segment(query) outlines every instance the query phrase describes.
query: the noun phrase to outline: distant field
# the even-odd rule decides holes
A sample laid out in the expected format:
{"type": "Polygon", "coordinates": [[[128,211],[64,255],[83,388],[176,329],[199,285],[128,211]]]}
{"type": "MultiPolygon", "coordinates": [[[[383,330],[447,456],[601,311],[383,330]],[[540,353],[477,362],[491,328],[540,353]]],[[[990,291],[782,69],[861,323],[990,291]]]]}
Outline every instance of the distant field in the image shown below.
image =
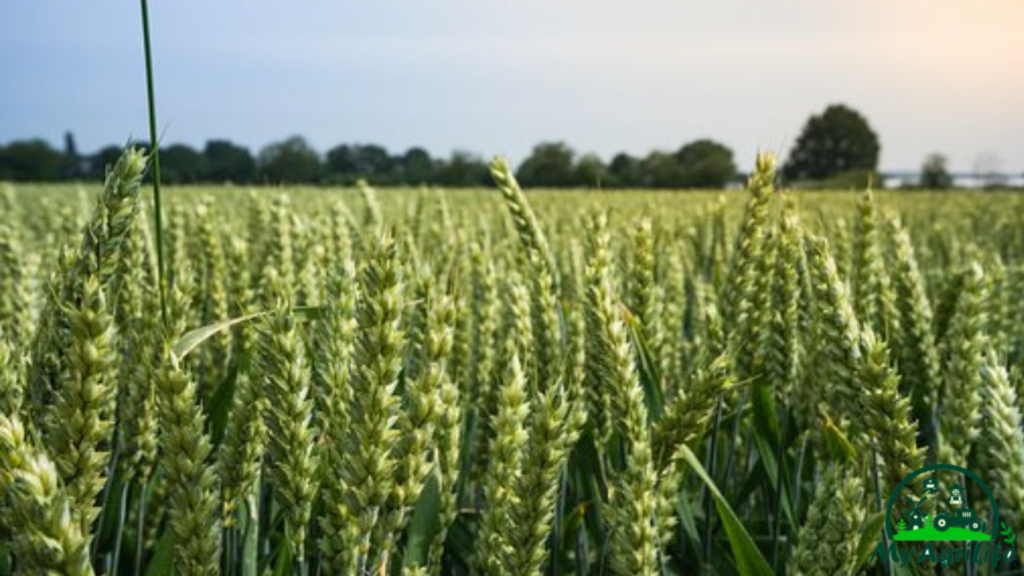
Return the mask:
{"type": "MultiPolygon", "coordinates": [[[[727,217],[734,220],[742,214],[747,195],[741,190],[717,191],[614,190],[528,190],[528,196],[542,218],[564,218],[566,214],[602,210],[614,210],[630,217],[642,214],[676,223],[698,220],[720,200],[724,201],[727,217]]],[[[873,193],[878,206],[910,222],[920,219],[938,226],[951,221],[960,225],[966,220],[986,220],[988,215],[1024,207],[1024,191],[993,192],[961,191],[953,192],[883,191],[873,193]]],[[[298,212],[315,211],[337,202],[359,209],[360,195],[354,187],[256,187],[228,186],[164,186],[165,203],[172,207],[179,202],[190,203],[202,198],[213,201],[213,205],[231,205],[236,210],[245,207],[252,197],[268,199],[288,195],[298,212]]],[[[376,188],[381,204],[409,212],[420,198],[443,195],[452,213],[468,211],[491,213],[502,210],[500,197],[494,188],[444,190],[421,188],[376,188]]],[[[20,202],[30,206],[40,201],[46,207],[56,207],[67,212],[78,207],[83,218],[91,210],[92,197],[100,191],[101,185],[40,185],[0,183],[0,190],[17,191],[20,202]]],[[[847,225],[861,191],[802,191],[789,192],[812,219],[818,215],[836,215],[847,225]]],[[[400,213],[389,214],[395,220],[407,215],[400,213]]],[[[145,193],[142,202],[149,202],[150,194],[145,193]]]]}

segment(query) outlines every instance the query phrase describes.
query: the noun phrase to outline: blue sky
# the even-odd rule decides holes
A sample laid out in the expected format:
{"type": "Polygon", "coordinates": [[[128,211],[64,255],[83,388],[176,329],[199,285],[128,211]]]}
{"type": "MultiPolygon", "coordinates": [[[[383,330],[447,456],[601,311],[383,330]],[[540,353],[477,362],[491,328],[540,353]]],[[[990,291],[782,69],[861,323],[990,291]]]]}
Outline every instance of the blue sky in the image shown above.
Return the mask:
{"type": "MultiPolygon", "coordinates": [[[[1002,171],[1024,172],[1024,4],[1017,0],[721,0],[710,2],[674,0],[380,0],[369,2],[253,0],[241,1],[151,0],[160,122],[165,141],[200,145],[210,137],[226,137],[254,148],[299,132],[321,151],[341,142],[375,142],[397,151],[418,144],[445,156],[455,148],[521,159],[538,140],[564,140],[580,152],[645,154],[652,149],[675,149],[692,138],[713,137],[734,148],[740,167],[749,167],[758,148],[785,152],[808,115],[835,101],[862,110],[882,137],[882,169],[916,169],[929,151],[947,153],[955,170],[970,170],[981,156],[996,157],[1002,171]]],[[[147,134],[138,2],[131,1],[5,0],[0,3],[0,142],[38,135],[58,144],[65,130],[73,130],[83,151],[147,134]]]]}

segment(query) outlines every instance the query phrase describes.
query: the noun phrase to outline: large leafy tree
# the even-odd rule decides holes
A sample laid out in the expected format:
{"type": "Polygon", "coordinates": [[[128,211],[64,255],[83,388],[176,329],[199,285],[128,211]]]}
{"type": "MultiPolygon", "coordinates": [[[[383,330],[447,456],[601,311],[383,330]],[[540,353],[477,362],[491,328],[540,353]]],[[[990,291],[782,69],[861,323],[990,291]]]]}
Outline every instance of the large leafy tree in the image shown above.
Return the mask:
{"type": "Polygon", "coordinates": [[[360,179],[364,179],[374,184],[386,184],[394,182],[397,162],[383,146],[370,144],[366,145],[355,145],[341,144],[329,150],[326,156],[326,166],[334,181],[345,183],[352,183],[360,179]]]}
{"type": "Polygon", "coordinates": [[[303,137],[293,136],[283,141],[271,144],[261,150],[257,159],[260,177],[267,182],[276,184],[283,183],[310,183],[319,181],[323,171],[323,165],[318,154],[307,142],[303,137]]]}
{"type": "Polygon", "coordinates": [[[440,162],[435,177],[436,182],[442,185],[456,187],[490,185],[490,175],[486,162],[480,157],[465,151],[455,150],[447,162],[440,162]]]}
{"type": "Polygon", "coordinates": [[[607,168],[599,156],[595,154],[585,154],[579,158],[574,168],[574,179],[577,185],[594,188],[599,188],[605,186],[609,177],[607,168]]]}
{"type": "Polygon", "coordinates": [[[546,187],[569,187],[577,184],[574,175],[574,151],[563,142],[547,142],[536,145],[529,156],[522,162],[517,171],[516,176],[523,186],[546,187]]]}
{"type": "Polygon", "coordinates": [[[205,179],[205,159],[201,153],[184,144],[176,144],[165,147],[161,146],[160,155],[162,178],[165,182],[175,184],[184,184],[200,182],[205,179]]]}
{"type": "Polygon", "coordinates": [[[643,179],[641,184],[648,187],[669,189],[683,187],[684,177],[683,169],[673,154],[656,150],[650,153],[643,161],[643,179]]]}
{"type": "Polygon", "coordinates": [[[923,163],[920,183],[923,188],[939,190],[951,188],[953,184],[952,177],[948,171],[946,157],[940,154],[934,153],[928,156],[923,163]]]}
{"type": "Polygon", "coordinates": [[[709,139],[701,139],[684,145],[674,156],[681,169],[681,179],[680,186],[686,188],[723,188],[737,175],[737,169],[734,162],[733,153],[728,147],[709,139]]]}
{"type": "Polygon", "coordinates": [[[416,185],[431,183],[435,177],[435,163],[428,152],[424,149],[419,147],[412,147],[401,158],[400,162],[401,168],[401,179],[405,184],[416,185]]]}
{"type": "Polygon", "coordinates": [[[643,175],[642,164],[640,160],[626,153],[618,153],[612,159],[609,165],[608,170],[612,185],[621,188],[642,186],[643,175]]]}
{"type": "Polygon", "coordinates": [[[235,144],[227,140],[211,140],[206,143],[203,153],[205,174],[202,179],[206,181],[217,182],[249,183],[255,179],[256,171],[255,159],[247,148],[235,144]]]}
{"type": "Polygon", "coordinates": [[[63,154],[54,149],[45,140],[37,139],[36,140],[20,141],[13,142],[7,146],[0,147],[0,180],[25,181],[54,181],[59,179],[65,171],[67,161],[63,154]]]}
{"type": "Polygon", "coordinates": [[[856,171],[872,171],[877,168],[880,146],[878,137],[863,115],[851,108],[838,104],[829,106],[820,114],[809,118],[797,140],[783,169],[784,176],[791,180],[813,180],[829,178],[845,172],[856,171]]]}

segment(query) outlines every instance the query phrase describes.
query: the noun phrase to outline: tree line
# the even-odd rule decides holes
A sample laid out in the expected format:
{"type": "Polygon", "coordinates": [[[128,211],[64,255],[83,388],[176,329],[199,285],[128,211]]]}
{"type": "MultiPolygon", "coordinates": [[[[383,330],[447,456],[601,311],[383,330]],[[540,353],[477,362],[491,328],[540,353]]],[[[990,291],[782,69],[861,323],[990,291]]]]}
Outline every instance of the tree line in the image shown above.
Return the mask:
{"type": "MultiPolygon", "coordinates": [[[[294,136],[261,148],[255,155],[247,148],[227,140],[209,140],[201,150],[181,143],[160,146],[161,179],[170,184],[222,183],[251,184],[351,184],[360,179],[379,185],[435,185],[451,187],[481,186],[489,183],[487,163],[483,157],[463,151],[455,151],[447,158],[435,158],[424,148],[414,147],[400,153],[393,153],[376,144],[340,144],[321,154],[300,136],[294,136]]],[[[578,154],[563,142],[538,143],[516,172],[524,185],[543,187],[721,188],[738,177],[731,149],[711,140],[699,140],[685,145],[675,152],[654,151],[643,158],[617,153],[608,164],[595,154],[578,154]]],[[[106,167],[117,160],[121,146],[106,146],[91,154],[78,154],[72,135],[67,134],[63,151],[42,140],[16,141],[0,148],[0,180],[46,182],[102,179],[106,167]]],[[[146,149],[145,142],[136,144],[146,149]]]]}
{"type": "MultiPolygon", "coordinates": [[[[209,140],[201,150],[184,144],[160,145],[161,178],[169,184],[226,183],[247,184],[351,184],[362,179],[376,185],[472,187],[490,183],[486,159],[478,155],[457,150],[446,158],[435,157],[419,146],[395,154],[376,144],[340,144],[321,154],[299,135],[264,146],[255,155],[247,148],[225,139],[209,140]]],[[[731,149],[709,138],[689,142],[674,151],[655,150],[642,157],[618,152],[607,162],[595,154],[578,154],[564,142],[544,142],[536,145],[515,172],[522,185],[533,187],[568,188],[722,188],[741,179],[731,149]]],[[[876,173],[881,146],[877,135],[861,113],[840,103],[809,117],[787,155],[780,174],[788,186],[844,189],[884,185],[876,173]]],[[[79,154],[72,135],[67,133],[62,151],[41,140],[16,141],[0,147],[0,181],[42,181],[99,180],[120,154],[121,146],[107,146],[92,154],[79,154]]],[[[932,154],[924,161],[920,185],[934,189],[952,186],[944,157],[932,154]]]]}

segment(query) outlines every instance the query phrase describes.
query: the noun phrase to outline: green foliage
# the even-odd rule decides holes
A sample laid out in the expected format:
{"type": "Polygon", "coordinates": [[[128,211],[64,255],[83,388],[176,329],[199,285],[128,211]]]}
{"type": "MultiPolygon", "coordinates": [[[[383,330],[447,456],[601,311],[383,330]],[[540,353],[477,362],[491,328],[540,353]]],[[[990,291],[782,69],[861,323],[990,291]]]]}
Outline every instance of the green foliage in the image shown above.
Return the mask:
{"type": "Polygon", "coordinates": [[[923,188],[933,190],[944,190],[952,187],[953,183],[952,177],[949,173],[947,167],[947,161],[946,157],[940,154],[934,153],[927,156],[921,168],[921,177],[919,185],[923,188]]]}
{"type": "MultiPolygon", "coordinates": [[[[800,528],[790,562],[790,573],[796,575],[824,573],[828,574],[853,573],[857,559],[855,552],[859,544],[866,515],[864,507],[865,490],[863,478],[851,470],[845,470],[834,463],[824,470],[815,490],[805,522],[800,528]]],[[[867,538],[874,538],[875,534],[863,534],[867,538]]]]}
{"type": "Polygon", "coordinates": [[[577,158],[573,150],[563,142],[542,143],[534,147],[531,153],[519,166],[515,176],[526,186],[559,188],[578,187],[594,188],[609,185],[618,187],[691,188],[723,188],[736,177],[737,171],[731,150],[718,142],[703,139],[687,143],[674,153],[654,151],[641,161],[622,154],[617,155],[608,167],[596,155],[587,154],[577,158]]]}
{"type": "Polygon", "coordinates": [[[220,540],[219,536],[220,518],[216,490],[217,476],[207,462],[213,446],[204,429],[204,419],[197,403],[197,386],[186,374],[176,367],[165,350],[162,369],[157,376],[157,405],[161,426],[161,442],[162,462],[169,491],[169,528],[173,535],[175,572],[182,575],[199,576],[213,576],[219,573],[220,540]]]}
{"type": "Polygon", "coordinates": [[[0,493],[4,494],[2,508],[4,513],[0,525],[0,530],[8,531],[7,543],[20,564],[19,568],[27,573],[57,574],[67,576],[92,576],[94,572],[90,562],[88,534],[73,517],[70,500],[62,486],[55,466],[44,453],[40,453],[26,436],[26,430],[19,419],[0,414],[0,493]]]}
{"type": "Polygon", "coordinates": [[[556,142],[552,143],[542,143],[535,146],[530,154],[521,164],[516,172],[516,178],[526,186],[541,187],[566,187],[574,184],[573,173],[574,153],[564,142],[556,142]]]}
{"type": "Polygon", "coordinates": [[[820,180],[832,177],[844,172],[855,170],[874,171],[877,167],[880,149],[878,137],[865,118],[857,111],[842,104],[829,106],[819,115],[813,115],[808,119],[791,151],[782,171],[788,180],[820,180]]]}
{"type": "Polygon", "coordinates": [[[865,329],[861,335],[861,354],[864,359],[860,367],[859,379],[861,383],[861,403],[866,413],[865,430],[871,437],[869,443],[881,462],[881,494],[889,494],[906,475],[920,468],[924,463],[924,449],[917,446],[917,423],[913,421],[910,412],[910,400],[900,392],[898,372],[890,363],[888,350],[870,329],[865,329]]]}
{"type": "Polygon", "coordinates": [[[47,182],[59,180],[65,171],[69,159],[49,145],[46,141],[39,139],[23,141],[16,141],[4,146],[0,146],[0,181],[47,182]]]}
{"type": "Polygon", "coordinates": [[[678,188],[723,188],[736,177],[737,170],[733,157],[733,152],[725,146],[712,140],[703,139],[688,143],[678,150],[675,155],[676,160],[682,168],[682,173],[678,188]]]}
{"type": "Polygon", "coordinates": [[[257,375],[264,384],[267,407],[264,418],[268,437],[267,454],[270,463],[269,472],[277,488],[275,495],[284,513],[291,554],[300,562],[304,560],[306,533],[318,487],[317,482],[318,453],[314,449],[314,442],[317,432],[312,426],[313,400],[311,396],[310,371],[304,345],[296,327],[296,319],[287,310],[283,301],[281,309],[267,317],[260,329],[257,362],[257,375]]]}
{"type": "Polygon", "coordinates": [[[588,311],[592,316],[591,325],[595,327],[592,357],[597,365],[595,381],[591,385],[605,389],[606,398],[601,405],[608,423],[606,434],[612,435],[620,444],[625,456],[611,471],[613,485],[608,504],[608,522],[611,535],[612,572],[619,575],[636,574],[647,576],[655,573],[658,565],[654,491],[656,481],[647,410],[636,366],[636,360],[616,304],[615,290],[609,271],[603,266],[601,254],[597,252],[588,268],[588,311]]]}
{"type": "Polygon", "coordinates": [[[258,177],[267,183],[278,184],[309,182],[317,182],[322,176],[323,165],[319,155],[302,137],[294,136],[285,140],[268,145],[261,150],[257,157],[258,177]]]}
{"type": "Polygon", "coordinates": [[[206,165],[206,158],[199,152],[185,144],[175,144],[168,146],[160,145],[161,177],[163,182],[169,184],[192,184],[204,181],[208,173],[206,165]]]}
{"type": "Polygon", "coordinates": [[[525,191],[500,160],[492,165],[497,193],[392,190],[358,183],[356,190],[181,188],[166,197],[170,327],[161,326],[150,203],[137,197],[145,157],[131,152],[115,162],[92,215],[87,196],[63,187],[11,186],[0,191],[0,210],[12,215],[0,229],[0,563],[35,573],[190,574],[310,573],[370,575],[569,574],[677,574],[862,573],[880,528],[874,484],[882,498],[911,470],[952,453],[997,488],[1008,524],[1020,513],[1020,343],[1021,199],[1014,196],[883,192],[806,194],[776,191],[771,157],[760,157],[746,194],[525,191]]]}
{"type": "Polygon", "coordinates": [[[985,409],[984,413],[987,424],[983,429],[981,446],[989,452],[985,460],[991,463],[985,473],[991,488],[998,496],[1000,503],[1000,518],[1012,526],[1017,526],[1024,517],[1024,456],[1018,448],[1024,444],[1024,434],[1021,427],[1021,414],[1017,404],[1016,393],[1011,386],[1006,369],[990,359],[982,372],[984,383],[983,396],[985,409]]]}
{"type": "MultiPolygon", "coordinates": [[[[474,187],[488,184],[487,164],[479,155],[463,150],[454,150],[448,158],[434,157],[425,148],[414,146],[402,152],[393,152],[380,145],[343,143],[329,148],[321,155],[300,136],[293,136],[264,147],[255,156],[245,147],[224,139],[208,140],[201,150],[182,143],[160,144],[161,180],[167,184],[187,185],[200,183],[229,184],[265,183],[353,185],[360,180],[383,186],[419,186],[474,187]]],[[[722,188],[736,179],[737,170],[731,150],[715,140],[701,139],[686,144],[674,152],[653,151],[641,160],[619,152],[608,165],[595,153],[577,154],[564,142],[544,142],[537,144],[519,166],[517,176],[528,186],[555,188],[722,188]]],[[[61,152],[42,139],[15,141],[0,147],[0,181],[27,182],[75,181],[83,177],[101,178],[107,169],[115,164],[121,152],[120,146],[105,146],[90,154],[80,154],[74,149],[72,136],[68,133],[71,145],[61,152]]],[[[148,152],[151,147],[145,143],[137,143],[148,152]]]]}
{"type": "Polygon", "coordinates": [[[247,149],[226,140],[211,140],[206,143],[203,153],[204,162],[206,171],[202,179],[204,181],[222,183],[226,182],[245,183],[253,181],[256,176],[256,161],[247,149]]]}
{"type": "Polygon", "coordinates": [[[971,263],[966,272],[944,348],[947,360],[945,368],[945,386],[942,400],[940,457],[943,461],[963,466],[968,464],[975,441],[981,433],[982,381],[982,370],[984,355],[988,348],[988,340],[984,328],[985,321],[982,306],[984,297],[983,272],[978,263],[971,263]]]}
{"type": "Polygon", "coordinates": [[[105,467],[114,434],[116,386],[115,381],[114,321],[106,311],[106,304],[95,277],[91,277],[84,283],[81,306],[64,312],[69,327],[68,348],[63,352],[66,364],[54,402],[46,419],[49,424],[48,446],[56,456],[55,463],[71,500],[73,518],[80,523],[83,534],[87,532],[100,511],[93,504],[105,484],[105,467]]]}

